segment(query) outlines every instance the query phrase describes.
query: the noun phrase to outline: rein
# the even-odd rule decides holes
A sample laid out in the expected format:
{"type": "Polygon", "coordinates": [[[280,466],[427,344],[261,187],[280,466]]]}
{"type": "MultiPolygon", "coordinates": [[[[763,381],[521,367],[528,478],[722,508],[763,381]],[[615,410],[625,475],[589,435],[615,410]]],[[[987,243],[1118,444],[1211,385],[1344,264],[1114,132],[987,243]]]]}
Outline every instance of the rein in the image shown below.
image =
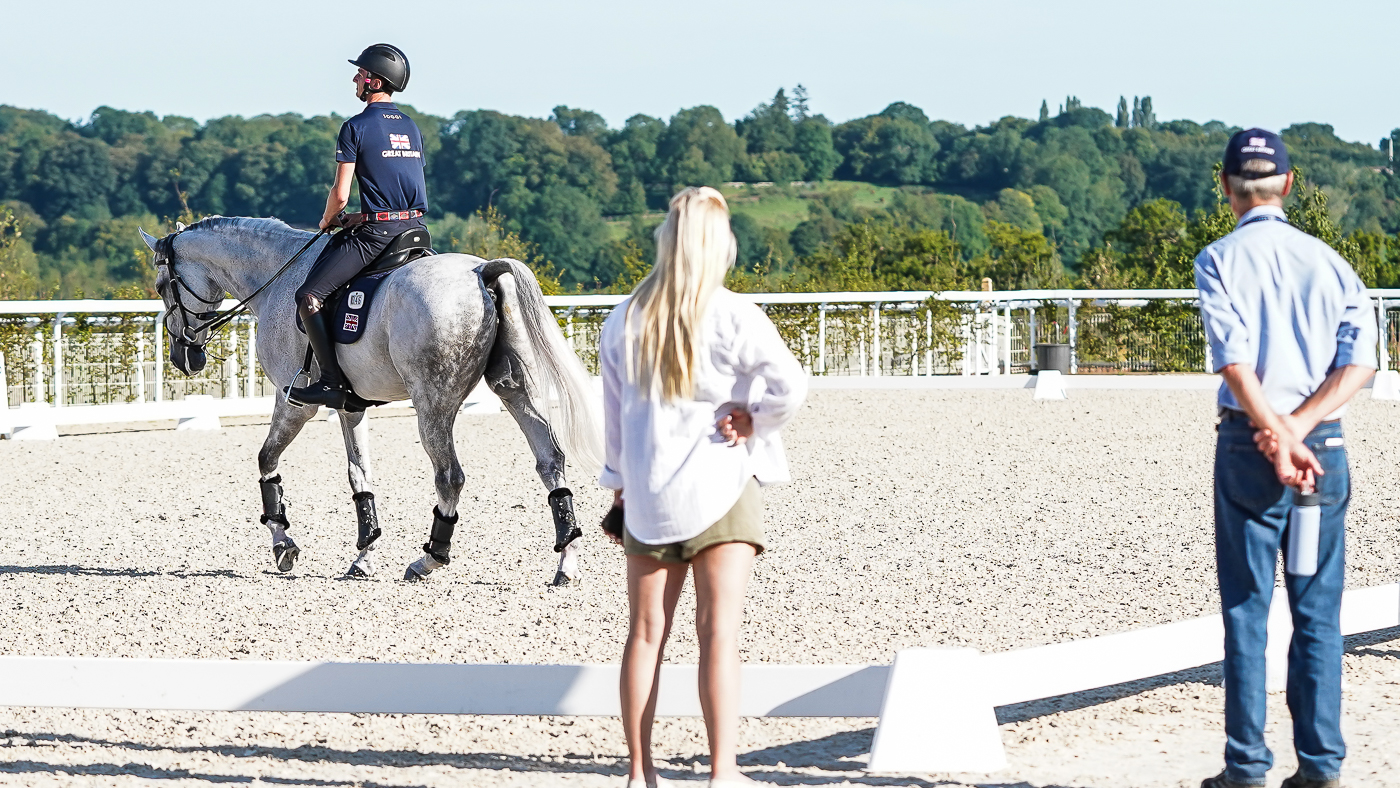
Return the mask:
{"type": "Polygon", "coordinates": [[[192,311],[185,306],[180,292],[181,288],[205,307],[221,303],[223,299],[209,299],[198,294],[185,282],[176,270],[173,243],[174,238],[186,230],[182,229],[161,239],[156,246],[157,254],[154,263],[157,267],[165,266],[169,274],[171,299],[182,318],[182,335],[171,334],[173,340],[186,347],[200,347],[195,338],[199,332],[215,330],[230,322],[247,307],[249,303],[287,272],[292,266],[328,230],[322,229],[289,259],[275,274],[249,296],[227,310],[192,311]],[[195,320],[208,321],[192,329],[190,324],[195,320]]]}

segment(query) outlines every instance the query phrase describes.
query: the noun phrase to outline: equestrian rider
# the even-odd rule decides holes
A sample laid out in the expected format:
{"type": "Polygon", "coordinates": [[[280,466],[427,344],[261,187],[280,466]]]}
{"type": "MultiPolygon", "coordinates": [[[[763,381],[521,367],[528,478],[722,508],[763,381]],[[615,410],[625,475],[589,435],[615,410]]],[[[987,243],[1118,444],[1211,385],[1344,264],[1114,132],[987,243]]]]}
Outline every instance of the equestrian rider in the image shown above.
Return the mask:
{"type": "Polygon", "coordinates": [[[393,239],[408,230],[424,227],[422,217],[427,208],[421,133],[415,123],[390,100],[393,93],[407,88],[410,66],[402,50],[383,43],[368,47],[357,59],[348,61],[359,68],[353,78],[357,98],[367,104],[363,112],[347,120],[340,129],[336,152],[337,170],[319,226],[322,230],[338,226],[344,228],[329,239],[296,295],[298,312],[321,371],[321,379],[310,386],[290,389],[287,397],[293,404],[327,406],[338,410],[359,403],[339,366],[331,336],[330,315],[323,308],[328,297],[373,262],[393,239]],[[359,186],[361,214],[345,214],[353,175],[359,186]]]}

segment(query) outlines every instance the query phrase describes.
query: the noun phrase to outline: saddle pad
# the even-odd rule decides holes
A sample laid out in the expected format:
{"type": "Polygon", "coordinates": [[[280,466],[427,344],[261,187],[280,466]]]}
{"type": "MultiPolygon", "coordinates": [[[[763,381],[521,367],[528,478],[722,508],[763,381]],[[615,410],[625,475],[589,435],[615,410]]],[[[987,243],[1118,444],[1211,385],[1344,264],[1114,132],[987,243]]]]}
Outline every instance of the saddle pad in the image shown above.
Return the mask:
{"type": "Polygon", "coordinates": [[[334,308],[334,319],[332,323],[335,341],[340,344],[353,344],[364,334],[373,298],[383,280],[394,271],[385,271],[356,277],[343,290],[338,304],[334,308]]]}
{"type": "MultiPolygon", "coordinates": [[[[398,269],[389,270],[358,276],[330,295],[324,308],[331,311],[332,340],[338,344],[353,344],[363,336],[367,327],[367,321],[374,296],[383,280],[398,269]]],[[[301,318],[297,316],[297,328],[304,333],[301,318]]]]}

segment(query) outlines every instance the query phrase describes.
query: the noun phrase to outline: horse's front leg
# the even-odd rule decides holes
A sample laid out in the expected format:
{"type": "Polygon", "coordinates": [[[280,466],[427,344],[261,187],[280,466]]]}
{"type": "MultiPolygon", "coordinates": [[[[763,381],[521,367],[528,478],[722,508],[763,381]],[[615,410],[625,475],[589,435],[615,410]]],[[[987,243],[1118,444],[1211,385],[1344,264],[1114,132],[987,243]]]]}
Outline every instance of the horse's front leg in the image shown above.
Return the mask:
{"type": "Polygon", "coordinates": [[[358,523],[356,547],[359,552],[346,573],[346,577],[368,577],[374,574],[370,553],[382,532],[379,526],[372,487],[372,472],[368,444],[368,412],[348,413],[343,411],[338,413],[346,448],[349,480],[353,495],[358,523]]]}
{"type": "Polygon", "coordinates": [[[299,433],[305,424],[316,412],[316,408],[298,408],[288,405],[280,393],[275,402],[270,429],[258,456],[260,475],[259,481],[263,510],[261,521],[271,531],[273,559],[280,572],[292,571],[301,550],[287,533],[290,523],[287,517],[281,478],[277,471],[281,455],[299,433]]]}

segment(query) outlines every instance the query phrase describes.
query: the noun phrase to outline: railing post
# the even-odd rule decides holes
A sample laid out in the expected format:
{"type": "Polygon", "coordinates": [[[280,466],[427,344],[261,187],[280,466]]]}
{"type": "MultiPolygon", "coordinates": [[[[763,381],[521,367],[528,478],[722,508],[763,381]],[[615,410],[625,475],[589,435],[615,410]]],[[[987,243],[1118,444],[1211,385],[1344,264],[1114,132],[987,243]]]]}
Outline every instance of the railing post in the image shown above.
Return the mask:
{"type": "Polygon", "coordinates": [[[32,346],[33,359],[35,370],[32,386],[32,395],[35,403],[41,404],[46,401],[46,389],[44,380],[43,349],[42,333],[37,331],[32,346]]]}
{"type": "Polygon", "coordinates": [[[824,303],[818,306],[818,337],[817,341],[818,345],[818,374],[826,374],[827,370],[826,365],[826,345],[827,323],[826,317],[828,305],[824,303]]]}
{"type": "Polygon", "coordinates": [[[8,395],[8,384],[4,353],[0,350],[0,408],[9,408],[8,395]]]}
{"type": "Polygon", "coordinates": [[[866,327],[863,322],[860,324],[859,337],[858,364],[859,366],[859,376],[864,377],[867,375],[867,345],[866,327]]]}
{"type": "Polygon", "coordinates": [[[963,356],[961,368],[961,375],[966,376],[971,376],[972,352],[972,325],[971,318],[967,313],[960,310],[959,318],[961,339],[963,346],[963,356]]]}
{"type": "Polygon", "coordinates": [[[136,401],[142,403],[146,402],[144,366],[145,362],[144,341],[144,330],[137,329],[137,335],[134,384],[136,391],[136,401]]]}
{"type": "Polygon", "coordinates": [[[226,377],[227,398],[236,398],[240,395],[238,391],[239,375],[238,376],[239,366],[237,359],[237,342],[236,327],[231,324],[229,328],[230,334],[226,344],[227,355],[224,370],[226,377]]]}
{"type": "Polygon", "coordinates": [[[1028,371],[1034,373],[1038,371],[1036,367],[1036,358],[1034,348],[1038,340],[1037,335],[1036,306],[1034,305],[1028,307],[1028,371]]]}
{"type": "Polygon", "coordinates": [[[871,347],[871,375],[876,376],[881,376],[882,354],[880,331],[881,327],[881,304],[877,302],[871,305],[872,324],[873,328],[871,347]]]}
{"type": "Polygon", "coordinates": [[[1007,302],[1004,309],[1004,315],[1005,331],[1003,340],[1004,358],[1003,374],[1010,375],[1012,366],[1011,362],[1012,348],[1012,332],[1013,328],[1011,303],[1007,302]]]}
{"type": "Polygon", "coordinates": [[[932,310],[930,306],[926,311],[926,342],[927,346],[925,362],[925,376],[933,376],[933,357],[934,359],[933,343],[932,310]]]}
{"type": "Polygon", "coordinates": [[[65,313],[59,313],[55,316],[53,328],[53,357],[54,373],[53,377],[54,401],[54,407],[60,407],[63,403],[63,377],[62,324],[65,313]]]}
{"type": "Polygon", "coordinates": [[[575,340],[574,325],[573,316],[574,312],[574,308],[569,308],[566,313],[565,332],[566,338],[569,343],[570,349],[577,353],[577,348],[575,340]]]}
{"type": "Polygon", "coordinates": [[[1077,353],[1078,325],[1076,317],[1076,310],[1077,300],[1072,298],[1067,300],[1069,339],[1070,374],[1077,374],[1077,353]]]}
{"type": "Polygon", "coordinates": [[[256,319],[248,318],[248,324],[246,352],[248,356],[245,393],[246,398],[252,398],[256,396],[257,371],[258,366],[256,352],[256,319]]]}
{"type": "Polygon", "coordinates": [[[164,401],[163,386],[164,343],[163,339],[165,310],[161,309],[155,319],[154,328],[153,385],[154,383],[153,399],[156,403],[164,401]]]}
{"type": "Polygon", "coordinates": [[[1377,303],[1378,351],[1379,371],[1385,371],[1389,369],[1388,336],[1388,323],[1384,298],[1378,298],[1377,303]]]}

